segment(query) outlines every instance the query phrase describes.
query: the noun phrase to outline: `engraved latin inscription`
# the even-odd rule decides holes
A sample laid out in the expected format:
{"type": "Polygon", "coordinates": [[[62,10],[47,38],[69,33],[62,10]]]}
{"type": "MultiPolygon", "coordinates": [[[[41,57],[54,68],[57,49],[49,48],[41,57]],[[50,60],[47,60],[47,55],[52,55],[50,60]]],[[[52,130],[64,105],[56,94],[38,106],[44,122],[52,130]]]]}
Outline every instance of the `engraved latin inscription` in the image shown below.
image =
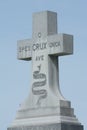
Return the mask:
{"type": "Polygon", "coordinates": [[[26,51],[30,51],[30,46],[20,46],[19,48],[19,52],[26,51]]]}
{"type": "Polygon", "coordinates": [[[44,55],[40,55],[42,56],[36,56],[36,61],[40,61],[44,60],[44,55]]]}
{"type": "MultiPolygon", "coordinates": [[[[37,104],[41,104],[41,100],[43,102],[46,97],[47,97],[48,91],[52,86],[53,88],[51,89],[55,89],[54,93],[55,92],[56,93],[57,88],[59,92],[59,95],[58,95],[62,100],[63,98],[59,89],[59,81],[58,76],[56,72],[58,71],[58,67],[57,62],[58,64],[58,59],[56,58],[53,59],[52,56],[60,56],[65,55],[72,54],[73,50],[73,37],[72,35],[64,34],[57,34],[57,26],[54,19],[54,16],[56,20],[56,14],[55,16],[53,12],[52,15],[52,23],[50,20],[48,16],[49,15],[50,17],[50,14],[48,10],[47,15],[43,13],[42,13],[43,15],[42,16],[38,14],[37,13],[38,17],[37,19],[35,15],[35,19],[32,19],[36,21],[32,22],[35,24],[33,28],[33,39],[30,39],[20,40],[18,46],[18,59],[23,60],[32,60],[32,64],[33,68],[32,73],[32,87],[31,94],[35,97],[36,97],[34,105],[37,101],[37,104]],[[58,82],[55,80],[58,79],[58,82]],[[43,23],[43,19],[44,17],[44,21],[43,23]],[[52,28],[54,27],[55,29],[52,28]],[[46,18],[46,22],[45,20],[46,18]],[[49,23],[51,22],[51,24],[49,23]],[[53,32],[50,32],[51,31],[53,32]]],[[[49,101],[48,97],[47,100],[49,101]]],[[[34,102],[30,103],[33,104],[33,103],[34,102]]],[[[44,101],[43,105],[45,103],[44,101]]],[[[48,96],[49,98],[49,95],[48,96]]]]}
{"type": "Polygon", "coordinates": [[[47,43],[43,42],[44,43],[39,43],[33,44],[32,49],[34,51],[43,50],[47,48],[47,43]]]}
{"type": "MultiPolygon", "coordinates": [[[[37,43],[32,45],[32,50],[35,51],[47,49],[47,45],[47,43],[43,42],[45,43],[37,43]]],[[[20,53],[24,51],[27,52],[27,51],[31,51],[31,46],[27,45],[23,46],[19,46],[18,51],[20,53]]],[[[53,48],[53,47],[57,47],[61,46],[60,41],[58,42],[53,42],[49,43],[49,46],[48,47],[53,48]]]]}
{"type": "Polygon", "coordinates": [[[50,48],[55,47],[60,47],[61,46],[60,41],[58,42],[53,42],[49,43],[49,46],[50,48]]]}

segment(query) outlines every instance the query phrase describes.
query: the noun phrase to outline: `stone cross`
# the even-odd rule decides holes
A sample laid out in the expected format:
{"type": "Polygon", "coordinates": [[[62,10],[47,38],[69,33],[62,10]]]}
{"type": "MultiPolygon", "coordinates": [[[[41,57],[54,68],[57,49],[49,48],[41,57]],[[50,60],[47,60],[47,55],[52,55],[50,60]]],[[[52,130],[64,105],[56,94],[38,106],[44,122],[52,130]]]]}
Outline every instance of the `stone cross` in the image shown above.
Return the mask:
{"type": "Polygon", "coordinates": [[[60,91],[59,84],[59,75],[58,58],[59,56],[68,55],[73,53],[73,37],[72,35],[62,34],[57,33],[57,15],[55,12],[45,11],[46,12],[35,13],[33,16],[33,32],[32,39],[30,39],[22,40],[18,41],[18,59],[20,60],[24,60],[29,61],[27,60],[32,60],[32,79],[30,93],[28,97],[26,99],[20,106],[19,110],[17,111],[16,118],[8,128],[7,130],[83,130],[83,127],[74,114],[74,110],[75,109],[71,108],[71,103],[65,99],[62,95],[60,91]]]}
{"type": "Polygon", "coordinates": [[[32,83],[29,98],[27,102],[29,102],[29,106],[32,108],[36,108],[37,106],[41,106],[43,107],[53,105],[57,103],[59,99],[60,100],[64,100],[64,98],[61,93],[60,91],[59,84],[59,72],[58,58],[59,56],[68,55],[73,53],[73,37],[72,35],[64,34],[57,34],[57,13],[48,11],[46,11],[44,12],[34,13],[33,18],[33,28],[32,39],[19,40],[18,43],[18,59],[20,60],[24,60],[29,61],[27,60],[32,60],[32,83]]]}

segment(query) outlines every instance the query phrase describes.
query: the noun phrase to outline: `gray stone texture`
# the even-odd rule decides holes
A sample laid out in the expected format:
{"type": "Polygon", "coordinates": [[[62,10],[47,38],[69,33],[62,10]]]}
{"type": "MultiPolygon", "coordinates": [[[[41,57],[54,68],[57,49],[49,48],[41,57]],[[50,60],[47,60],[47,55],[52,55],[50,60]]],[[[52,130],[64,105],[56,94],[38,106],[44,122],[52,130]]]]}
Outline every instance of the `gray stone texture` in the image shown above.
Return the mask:
{"type": "Polygon", "coordinates": [[[18,111],[17,110],[16,118],[8,128],[8,130],[83,130],[83,128],[81,124],[76,117],[74,113],[74,109],[72,108],[71,107],[71,103],[65,99],[61,93],[59,83],[59,63],[58,65],[59,60],[59,56],[68,55],[73,54],[73,36],[68,34],[57,34],[57,13],[49,11],[43,11],[45,12],[34,13],[33,16],[33,26],[32,39],[19,40],[17,46],[18,49],[17,56],[19,60],[25,60],[27,61],[32,60],[32,72],[31,77],[32,75],[32,81],[30,91],[30,93],[26,100],[22,103],[18,111]]]}
{"type": "Polygon", "coordinates": [[[41,125],[37,126],[39,125],[35,126],[34,125],[32,126],[22,126],[18,127],[8,128],[8,130],[83,130],[83,126],[82,125],[68,124],[61,123],[57,124],[51,124],[41,125]]]}

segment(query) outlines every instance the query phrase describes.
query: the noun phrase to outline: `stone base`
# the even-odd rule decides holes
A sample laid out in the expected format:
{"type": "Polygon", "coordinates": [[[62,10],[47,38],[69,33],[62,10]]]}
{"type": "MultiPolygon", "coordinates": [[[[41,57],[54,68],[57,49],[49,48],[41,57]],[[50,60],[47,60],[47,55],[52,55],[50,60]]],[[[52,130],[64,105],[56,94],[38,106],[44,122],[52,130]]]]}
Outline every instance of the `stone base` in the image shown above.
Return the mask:
{"type": "Polygon", "coordinates": [[[70,124],[66,123],[68,124],[62,123],[58,123],[54,124],[48,124],[38,125],[34,126],[36,125],[30,126],[20,126],[16,127],[18,126],[12,127],[10,127],[6,130],[83,130],[83,126],[81,125],[74,124],[70,124]]]}

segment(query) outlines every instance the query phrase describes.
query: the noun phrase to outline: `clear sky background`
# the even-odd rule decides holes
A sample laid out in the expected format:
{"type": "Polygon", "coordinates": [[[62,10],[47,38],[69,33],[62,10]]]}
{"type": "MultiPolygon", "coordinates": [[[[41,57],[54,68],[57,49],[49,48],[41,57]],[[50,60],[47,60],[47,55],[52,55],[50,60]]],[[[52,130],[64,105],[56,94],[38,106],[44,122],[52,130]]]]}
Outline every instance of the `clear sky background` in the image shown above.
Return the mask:
{"type": "Polygon", "coordinates": [[[61,33],[73,34],[74,36],[74,54],[69,56],[60,57],[60,63],[59,61],[60,69],[60,86],[62,93],[67,100],[70,100],[75,111],[75,113],[80,122],[84,125],[85,129],[83,130],[87,130],[87,1],[85,0],[31,0],[0,0],[0,130],[6,130],[7,128],[15,118],[16,114],[16,112],[19,108],[19,104],[23,102],[26,97],[28,96],[30,87],[31,85],[31,62],[27,61],[18,61],[17,58],[17,40],[22,39],[31,38],[32,36],[32,13],[35,12],[47,10],[54,11],[58,13],[58,32],[61,33]]]}

